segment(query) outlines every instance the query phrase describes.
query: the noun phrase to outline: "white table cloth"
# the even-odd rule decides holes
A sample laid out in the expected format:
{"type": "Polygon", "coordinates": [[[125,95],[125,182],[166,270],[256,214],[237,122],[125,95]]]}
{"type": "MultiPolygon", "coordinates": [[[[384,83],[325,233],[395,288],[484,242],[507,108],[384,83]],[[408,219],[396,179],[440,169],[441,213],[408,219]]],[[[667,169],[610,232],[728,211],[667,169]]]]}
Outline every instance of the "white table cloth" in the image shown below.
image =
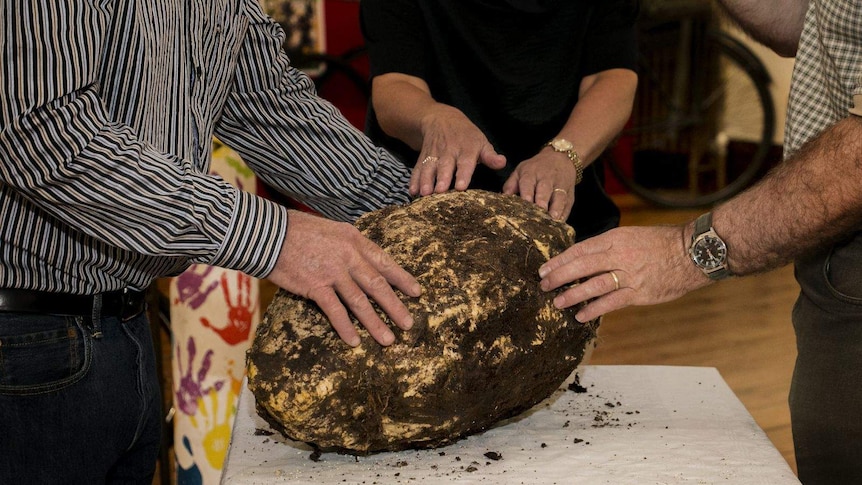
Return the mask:
{"type": "Polygon", "coordinates": [[[231,485],[288,483],[293,484],[447,484],[451,483],[502,484],[722,484],[769,485],[800,484],[789,466],[714,368],[653,366],[585,366],[576,373],[587,392],[578,393],[567,389],[575,374],[552,396],[525,414],[449,446],[440,449],[378,454],[360,457],[325,452],[314,462],[310,447],[271,433],[269,426],[255,413],[253,396],[245,387],[242,392],[228,456],[223,470],[222,483],[231,485]]]}

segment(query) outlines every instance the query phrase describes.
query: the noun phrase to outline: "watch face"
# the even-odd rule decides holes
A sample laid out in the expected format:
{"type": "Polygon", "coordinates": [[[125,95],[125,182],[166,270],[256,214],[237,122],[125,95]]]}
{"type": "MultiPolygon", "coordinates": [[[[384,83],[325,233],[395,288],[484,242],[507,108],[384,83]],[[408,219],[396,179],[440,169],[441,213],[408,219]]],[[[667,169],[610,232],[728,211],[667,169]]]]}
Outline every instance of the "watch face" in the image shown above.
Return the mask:
{"type": "Polygon", "coordinates": [[[573,144],[567,140],[563,139],[557,139],[552,141],[551,146],[557,151],[561,152],[573,149],[573,144]]]}
{"type": "Polygon", "coordinates": [[[696,265],[707,270],[714,269],[725,264],[727,253],[727,248],[724,242],[720,238],[710,235],[706,235],[696,241],[691,250],[691,256],[696,265]]]}

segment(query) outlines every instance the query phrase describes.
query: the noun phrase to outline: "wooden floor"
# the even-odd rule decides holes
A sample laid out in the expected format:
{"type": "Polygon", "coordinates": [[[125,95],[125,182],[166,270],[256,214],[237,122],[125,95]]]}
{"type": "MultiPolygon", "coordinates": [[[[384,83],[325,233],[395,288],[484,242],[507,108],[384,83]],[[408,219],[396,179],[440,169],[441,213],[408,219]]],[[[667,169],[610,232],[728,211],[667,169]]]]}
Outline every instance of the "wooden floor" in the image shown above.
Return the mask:
{"type": "MultiPolygon", "coordinates": [[[[790,321],[790,313],[798,291],[791,266],[765,274],[723,281],[689,294],[676,301],[655,306],[628,308],[606,315],[599,331],[598,345],[589,361],[593,364],[625,364],[703,366],[715,367],[795,471],[787,396],[796,354],[795,339],[790,321]]],[[[660,209],[649,207],[631,200],[624,200],[619,202],[623,210],[622,225],[663,224],[681,222],[695,218],[700,212],[660,209]]]]}

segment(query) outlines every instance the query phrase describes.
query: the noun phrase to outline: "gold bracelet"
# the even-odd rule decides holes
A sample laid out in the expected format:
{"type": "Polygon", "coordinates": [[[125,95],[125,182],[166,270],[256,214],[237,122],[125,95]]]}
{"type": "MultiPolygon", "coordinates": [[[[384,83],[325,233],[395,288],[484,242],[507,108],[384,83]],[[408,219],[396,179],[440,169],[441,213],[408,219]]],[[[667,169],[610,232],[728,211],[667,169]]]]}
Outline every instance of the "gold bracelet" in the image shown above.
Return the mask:
{"type": "Polygon", "coordinates": [[[568,157],[572,162],[576,171],[575,185],[579,184],[583,179],[583,175],[584,171],[583,164],[578,153],[573,150],[568,150],[566,153],[568,157]]]}
{"type": "Polygon", "coordinates": [[[546,145],[550,147],[555,151],[561,153],[565,153],[567,157],[571,160],[576,171],[575,185],[579,184],[582,180],[584,170],[583,163],[578,153],[574,150],[574,146],[570,141],[560,138],[549,141],[546,145]]]}

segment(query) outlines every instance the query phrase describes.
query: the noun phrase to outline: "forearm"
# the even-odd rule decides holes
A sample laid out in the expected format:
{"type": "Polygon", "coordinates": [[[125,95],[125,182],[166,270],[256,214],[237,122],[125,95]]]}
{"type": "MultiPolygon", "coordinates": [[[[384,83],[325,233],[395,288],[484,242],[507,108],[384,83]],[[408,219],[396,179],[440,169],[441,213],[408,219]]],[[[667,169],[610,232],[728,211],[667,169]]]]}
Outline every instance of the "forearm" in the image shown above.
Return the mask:
{"type": "Polygon", "coordinates": [[[630,116],[637,85],[637,75],[632,71],[625,69],[612,69],[586,78],[582,84],[580,97],[566,124],[558,136],[572,141],[583,162],[588,164],[595,160],[621,131],[630,116]]]}
{"type": "Polygon", "coordinates": [[[255,93],[234,92],[225,106],[216,133],[219,139],[238,152],[258,177],[280,192],[305,204],[329,218],[342,221],[352,221],[364,213],[390,205],[406,203],[409,199],[408,188],[410,173],[392,154],[375,145],[360,131],[350,124],[334,106],[308,93],[286,93],[266,99],[266,106],[255,106],[261,102],[255,93]]]}
{"type": "Polygon", "coordinates": [[[428,87],[422,79],[397,73],[388,73],[375,78],[372,83],[372,101],[377,120],[383,130],[386,134],[402,141],[415,150],[420,151],[424,139],[423,130],[423,120],[427,120],[435,111],[444,110],[448,108],[435,101],[432,96],[428,87]]]}
{"type": "Polygon", "coordinates": [[[808,0],[719,0],[719,4],[739,26],[756,40],[771,48],[780,55],[787,57],[791,57],[795,55],[808,5],[808,0]]]}
{"type": "Polygon", "coordinates": [[[733,273],[743,275],[771,269],[787,263],[815,249],[825,246],[862,227],[862,120],[852,116],[837,123],[809,143],[766,177],[757,185],[718,208],[714,215],[713,224],[719,234],[726,239],[729,247],[729,266],[733,273]]]}

